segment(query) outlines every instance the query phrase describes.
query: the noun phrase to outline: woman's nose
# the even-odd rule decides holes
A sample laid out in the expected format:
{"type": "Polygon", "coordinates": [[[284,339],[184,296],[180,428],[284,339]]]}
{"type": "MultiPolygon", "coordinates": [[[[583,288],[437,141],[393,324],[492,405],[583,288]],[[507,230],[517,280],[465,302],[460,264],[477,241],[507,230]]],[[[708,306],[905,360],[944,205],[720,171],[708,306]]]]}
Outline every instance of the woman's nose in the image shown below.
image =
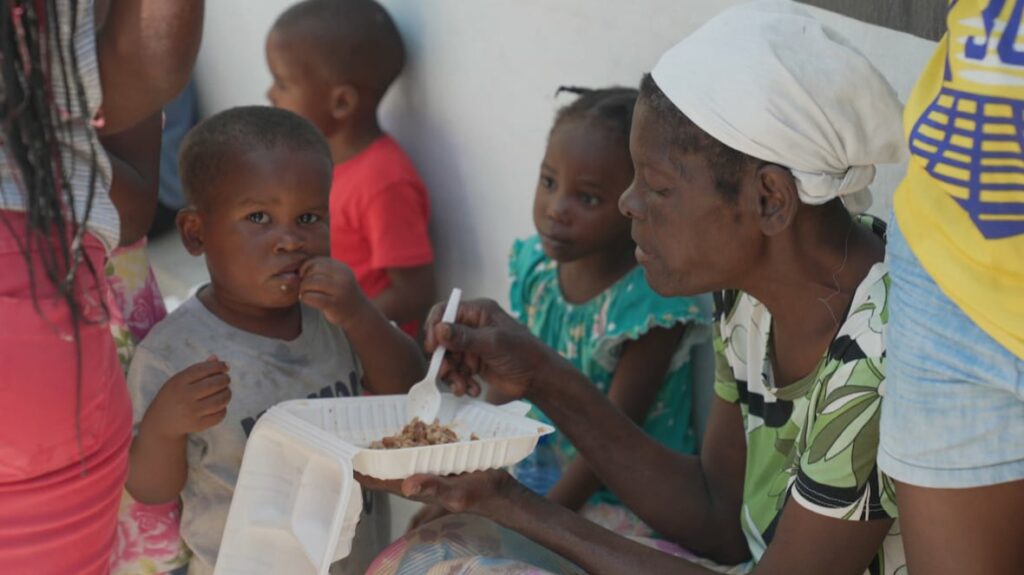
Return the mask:
{"type": "Polygon", "coordinates": [[[636,190],[635,182],[627,188],[619,198],[618,205],[620,212],[627,217],[631,219],[642,219],[644,207],[639,194],[636,190]]]}

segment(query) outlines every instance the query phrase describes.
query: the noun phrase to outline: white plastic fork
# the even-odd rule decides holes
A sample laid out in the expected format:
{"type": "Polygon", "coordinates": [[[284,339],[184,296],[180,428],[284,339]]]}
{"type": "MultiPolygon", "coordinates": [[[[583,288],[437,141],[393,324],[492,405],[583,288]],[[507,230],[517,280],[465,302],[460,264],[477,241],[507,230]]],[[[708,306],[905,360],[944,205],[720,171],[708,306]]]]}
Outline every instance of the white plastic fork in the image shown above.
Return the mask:
{"type": "MultiPolygon", "coordinates": [[[[434,350],[425,378],[412,386],[407,395],[407,414],[410,420],[415,417],[428,424],[433,422],[437,416],[441,405],[441,398],[440,391],[437,385],[437,379],[446,349],[442,344],[434,350]]],[[[449,324],[455,320],[462,292],[459,288],[453,288],[441,321],[449,324]]]]}

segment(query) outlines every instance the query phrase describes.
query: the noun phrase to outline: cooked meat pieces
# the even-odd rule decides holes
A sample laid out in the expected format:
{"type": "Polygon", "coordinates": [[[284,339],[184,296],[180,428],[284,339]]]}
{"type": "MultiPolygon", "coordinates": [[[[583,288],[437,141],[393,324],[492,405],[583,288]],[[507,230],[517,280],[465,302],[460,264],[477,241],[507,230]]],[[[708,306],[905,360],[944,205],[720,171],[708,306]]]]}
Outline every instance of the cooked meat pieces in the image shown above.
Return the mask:
{"type": "MultiPolygon", "coordinates": [[[[455,432],[451,430],[449,426],[443,425],[436,419],[429,425],[424,423],[418,418],[414,418],[411,422],[405,426],[399,434],[385,437],[378,441],[374,441],[370,447],[374,449],[395,449],[444,444],[457,442],[458,438],[455,432]]],[[[475,434],[471,439],[476,439],[475,434]]]]}

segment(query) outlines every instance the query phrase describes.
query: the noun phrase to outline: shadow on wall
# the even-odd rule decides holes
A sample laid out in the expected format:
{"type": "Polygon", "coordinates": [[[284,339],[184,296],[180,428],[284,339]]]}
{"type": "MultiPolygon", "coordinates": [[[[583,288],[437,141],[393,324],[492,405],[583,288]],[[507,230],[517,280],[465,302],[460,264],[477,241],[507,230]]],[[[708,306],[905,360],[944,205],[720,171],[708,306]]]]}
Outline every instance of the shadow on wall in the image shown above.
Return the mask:
{"type": "Polygon", "coordinates": [[[427,3],[415,2],[404,6],[400,15],[392,14],[400,27],[406,50],[406,65],[401,75],[389,92],[383,104],[382,117],[386,130],[397,139],[412,159],[427,187],[431,203],[430,234],[435,249],[437,286],[437,294],[447,293],[451,287],[465,287],[464,271],[480,269],[483,258],[480,221],[470,216],[477,210],[464,176],[454,130],[444,124],[433,111],[443,107],[445,103],[433,101],[430,91],[425,88],[425,77],[429,69],[418,59],[424,54],[425,8],[427,3]],[[441,226],[441,222],[454,217],[460,218],[459,228],[441,226]],[[446,249],[456,245],[458,250],[446,249]]]}

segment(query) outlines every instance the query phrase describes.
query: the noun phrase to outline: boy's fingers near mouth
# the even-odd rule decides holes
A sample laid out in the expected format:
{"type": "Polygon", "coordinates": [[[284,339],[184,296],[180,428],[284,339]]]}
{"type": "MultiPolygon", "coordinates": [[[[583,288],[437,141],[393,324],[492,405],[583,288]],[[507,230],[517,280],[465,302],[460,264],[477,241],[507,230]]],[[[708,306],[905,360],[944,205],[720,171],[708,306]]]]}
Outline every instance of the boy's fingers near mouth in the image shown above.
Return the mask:
{"type": "Polygon", "coordinates": [[[299,275],[301,279],[305,280],[310,273],[318,271],[324,264],[330,261],[329,258],[322,256],[316,256],[306,259],[299,268],[299,275]]]}
{"type": "Polygon", "coordinates": [[[333,298],[333,297],[325,293],[319,291],[305,290],[300,292],[300,299],[303,303],[319,310],[323,310],[329,307],[333,298]]]}
{"type": "Polygon", "coordinates": [[[307,258],[301,265],[299,269],[299,275],[301,278],[305,278],[309,271],[311,267],[315,267],[317,258],[307,258]]]}
{"type": "Polygon", "coordinates": [[[317,292],[326,293],[330,292],[332,287],[336,284],[328,274],[315,271],[309,273],[301,279],[300,288],[300,293],[311,292],[317,292]]]}

